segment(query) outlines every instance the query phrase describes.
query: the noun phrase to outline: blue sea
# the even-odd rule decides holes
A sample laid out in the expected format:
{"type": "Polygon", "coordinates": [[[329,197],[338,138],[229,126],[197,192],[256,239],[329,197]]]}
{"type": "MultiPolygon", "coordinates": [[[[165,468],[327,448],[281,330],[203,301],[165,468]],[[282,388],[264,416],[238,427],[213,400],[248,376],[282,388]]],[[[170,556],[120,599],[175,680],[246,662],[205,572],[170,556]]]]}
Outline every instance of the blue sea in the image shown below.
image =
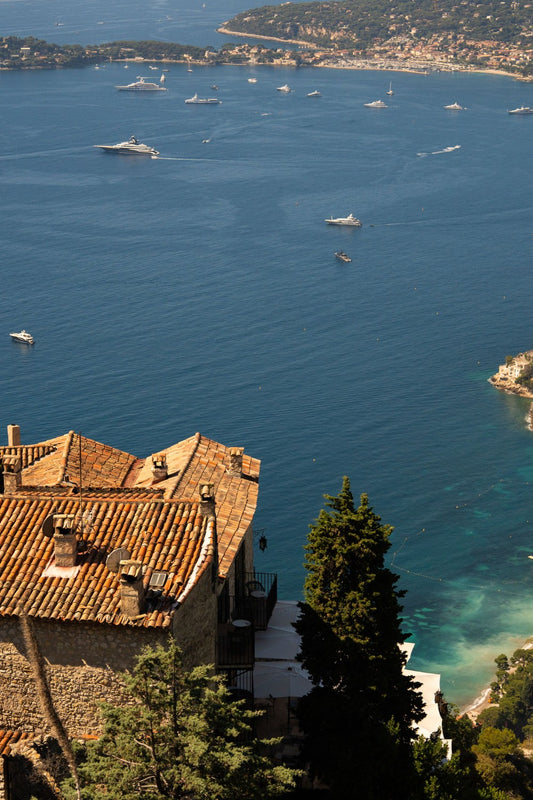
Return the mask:
{"type": "MultiPolygon", "coordinates": [[[[305,536],[323,504],[323,493],[336,494],[348,474],[356,498],[364,491],[383,522],[394,526],[389,563],[404,590],[404,626],[416,644],[410,666],[439,673],[447,700],[466,705],[491,679],[496,655],[511,652],[533,633],[533,507],[533,434],[526,428],[527,401],[500,393],[487,382],[506,356],[533,347],[531,313],[533,117],[509,117],[506,109],[533,104],[533,86],[506,76],[450,73],[421,74],[258,67],[167,67],[167,92],[136,96],[113,88],[143,75],[158,81],[160,70],[109,63],[64,71],[0,72],[0,187],[2,318],[0,422],[21,424],[23,442],[39,441],[72,430],[144,457],[198,431],[228,445],[240,445],[263,462],[256,526],[265,533],[269,547],[256,558],[258,570],[278,572],[281,598],[302,598],[305,536]],[[161,152],[158,160],[107,155],[93,147],[122,141],[132,134],[161,152]],[[326,226],[324,218],[352,212],[364,222],[360,230],[326,226]],[[33,348],[11,342],[8,333],[25,327],[37,340],[33,348]],[[220,106],[187,106],[186,97],[213,95],[216,83],[220,106]],[[382,97],[389,108],[373,111],[362,104],[382,97]],[[345,265],[333,258],[335,249],[344,249],[353,260],[345,265]],[[455,100],[467,109],[456,113],[442,109],[455,100]],[[286,82],[294,90],[285,96],[275,89],[286,82]],[[384,95],[392,78],[394,97],[384,95]]],[[[228,40],[215,27],[248,6],[231,0],[143,5],[138,0],[77,4],[3,0],[0,34],[88,44],[121,39],[156,39],[219,47],[228,40]]]]}

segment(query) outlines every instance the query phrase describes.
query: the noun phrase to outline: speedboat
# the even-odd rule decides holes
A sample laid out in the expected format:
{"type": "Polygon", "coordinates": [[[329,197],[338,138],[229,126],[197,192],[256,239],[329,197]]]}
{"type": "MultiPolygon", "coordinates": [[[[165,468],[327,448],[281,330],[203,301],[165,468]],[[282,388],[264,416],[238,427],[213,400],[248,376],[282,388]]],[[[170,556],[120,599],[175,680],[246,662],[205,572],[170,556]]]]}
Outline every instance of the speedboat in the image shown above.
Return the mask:
{"type": "Polygon", "coordinates": [[[166,87],[164,87],[156,83],[148,81],[145,77],[138,76],[136,81],[126,85],[119,85],[114,88],[125,91],[167,91],[166,87]]]}
{"type": "Polygon", "coordinates": [[[459,111],[460,110],[464,110],[464,109],[461,105],[456,102],[452,103],[443,107],[447,110],[455,110],[459,111]]]}
{"type": "Polygon", "coordinates": [[[340,250],[341,251],[336,251],[334,254],[336,258],[344,263],[347,263],[351,262],[351,259],[344,251],[340,250]]]}
{"type": "Polygon", "coordinates": [[[103,150],[106,152],[111,152],[123,154],[146,155],[153,157],[159,156],[159,151],[145,144],[141,143],[132,135],[129,140],[113,145],[95,145],[95,147],[103,150]]]}
{"type": "Polygon", "coordinates": [[[219,104],[222,102],[217,98],[199,98],[196,92],[192,97],[185,100],[185,104],[219,104]]]}
{"type": "Polygon", "coordinates": [[[257,83],[257,78],[255,77],[250,77],[249,79],[248,77],[248,82],[253,84],[257,83]]]}
{"type": "Polygon", "coordinates": [[[325,220],[327,224],[333,225],[344,226],[357,227],[361,227],[362,225],[361,221],[355,217],[351,212],[347,217],[342,218],[333,218],[331,217],[325,220]]]}
{"type": "Polygon", "coordinates": [[[522,115],[533,114],[533,109],[529,107],[525,106],[522,106],[512,110],[508,110],[508,113],[512,115],[522,115]]]}
{"type": "Polygon", "coordinates": [[[34,344],[34,339],[31,334],[23,329],[19,332],[14,332],[9,334],[11,338],[16,341],[28,344],[34,344]]]}
{"type": "Polygon", "coordinates": [[[277,87],[277,91],[284,93],[289,93],[292,91],[289,85],[287,84],[277,87]]]}
{"type": "Polygon", "coordinates": [[[388,106],[381,100],[378,100],[362,104],[366,107],[371,108],[387,108],[388,106]]]}
{"type": "Polygon", "coordinates": [[[316,90],[313,91],[307,94],[307,97],[320,97],[321,95],[320,91],[316,90]]]}

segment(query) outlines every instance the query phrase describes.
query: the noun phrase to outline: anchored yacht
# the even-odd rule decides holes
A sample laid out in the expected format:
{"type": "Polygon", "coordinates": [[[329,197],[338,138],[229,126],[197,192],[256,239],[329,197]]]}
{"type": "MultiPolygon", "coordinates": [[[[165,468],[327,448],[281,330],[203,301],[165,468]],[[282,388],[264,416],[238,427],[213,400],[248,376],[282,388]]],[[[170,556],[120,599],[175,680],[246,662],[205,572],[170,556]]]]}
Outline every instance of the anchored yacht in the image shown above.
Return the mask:
{"type": "Polygon", "coordinates": [[[19,332],[14,332],[9,334],[11,338],[16,341],[28,344],[34,344],[34,339],[31,334],[23,329],[19,332]]]}
{"type": "Polygon", "coordinates": [[[351,212],[347,217],[342,218],[333,218],[331,217],[325,220],[327,224],[341,226],[361,227],[362,225],[361,221],[355,217],[351,212]]]}
{"type": "Polygon", "coordinates": [[[125,91],[167,91],[166,87],[160,85],[156,83],[148,81],[145,77],[138,76],[136,81],[126,85],[119,85],[114,88],[125,91]]]}

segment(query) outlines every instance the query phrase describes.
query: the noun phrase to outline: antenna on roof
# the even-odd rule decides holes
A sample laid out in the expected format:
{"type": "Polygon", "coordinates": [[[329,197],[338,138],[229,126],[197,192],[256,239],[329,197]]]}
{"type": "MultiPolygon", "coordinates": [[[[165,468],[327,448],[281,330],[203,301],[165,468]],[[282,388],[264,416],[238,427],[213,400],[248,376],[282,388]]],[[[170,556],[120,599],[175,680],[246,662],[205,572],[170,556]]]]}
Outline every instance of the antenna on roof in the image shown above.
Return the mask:
{"type": "Polygon", "coordinates": [[[121,561],[129,560],[131,557],[129,552],[125,547],[121,547],[112,551],[107,557],[106,562],[106,566],[110,571],[114,572],[118,572],[121,561]]]}

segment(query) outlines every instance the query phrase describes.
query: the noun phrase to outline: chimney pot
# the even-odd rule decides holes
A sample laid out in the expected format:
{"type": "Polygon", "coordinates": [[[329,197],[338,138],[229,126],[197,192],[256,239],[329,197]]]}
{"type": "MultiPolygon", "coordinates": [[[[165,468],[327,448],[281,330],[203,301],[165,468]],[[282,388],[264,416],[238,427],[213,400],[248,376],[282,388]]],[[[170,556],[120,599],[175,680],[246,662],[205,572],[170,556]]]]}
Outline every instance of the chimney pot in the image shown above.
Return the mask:
{"type": "Polygon", "coordinates": [[[154,481],[165,480],[168,476],[168,469],[166,457],[166,453],[161,453],[159,454],[152,455],[152,474],[154,481]]]}
{"type": "Polygon", "coordinates": [[[22,483],[21,460],[20,455],[4,455],[2,461],[4,489],[4,494],[10,494],[15,493],[22,483]]]}
{"type": "Polygon", "coordinates": [[[20,446],[21,441],[20,436],[20,426],[15,424],[11,424],[7,426],[8,446],[20,446]]]}
{"type": "Polygon", "coordinates": [[[244,451],[244,447],[233,447],[229,449],[229,461],[228,472],[231,476],[238,477],[242,477],[243,455],[244,451]]]}
{"type": "Polygon", "coordinates": [[[53,515],[55,565],[59,567],[72,567],[76,566],[77,554],[77,541],[75,519],[74,515],[59,514],[53,515]]]}
{"type": "Polygon", "coordinates": [[[133,618],[138,616],[144,612],[145,604],[145,592],[143,582],[142,562],[131,560],[124,560],[120,562],[120,592],[121,610],[124,615],[133,618]]]}
{"type": "Polygon", "coordinates": [[[215,507],[214,484],[210,483],[205,484],[201,484],[199,488],[200,496],[200,509],[203,516],[215,516],[215,507]]]}

